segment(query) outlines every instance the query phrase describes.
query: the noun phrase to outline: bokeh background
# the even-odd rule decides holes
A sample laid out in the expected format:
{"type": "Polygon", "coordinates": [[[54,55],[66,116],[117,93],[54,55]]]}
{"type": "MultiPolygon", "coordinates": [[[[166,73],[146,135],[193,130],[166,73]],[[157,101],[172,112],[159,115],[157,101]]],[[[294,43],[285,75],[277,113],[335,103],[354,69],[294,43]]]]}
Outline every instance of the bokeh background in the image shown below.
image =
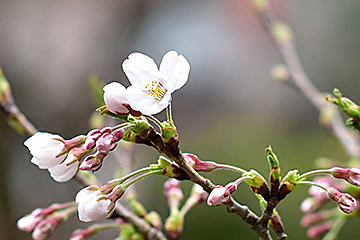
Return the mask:
{"type": "MultiPolygon", "coordinates": [[[[283,172],[296,168],[305,171],[312,169],[314,160],[321,155],[344,161],[348,158],[336,140],[318,124],[318,113],[303,96],[286,86],[273,81],[270,76],[271,66],[283,61],[263,31],[251,7],[250,0],[184,1],[108,0],[104,1],[82,0],[49,1],[41,0],[0,0],[0,64],[11,84],[17,104],[34,124],[43,131],[58,133],[67,138],[89,131],[88,120],[94,110],[88,89],[87,82],[90,74],[98,74],[105,82],[118,81],[128,87],[128,81],[121,68],[122,61],[132,52],[137,51],[145,53],[155,59],[158,64],[165,53],[173,49],[184,55],[192,65],[188,83],[173,95],[173,113],[181,138],[181,146],[184,152],[194,152],[202,158],[234,164],[246,169],[255,168],[267,176],[268,170],[264,149],[270,143],[280,158],[283,172]]],[[[271,3],[277,16],[290,24],[294,30],[299,54],[306,70],[316,86],[324,92],[329,92],[337,86],[348,96],[360,103],[358,74],[360,70],[360,2],[356,0],[339,1],[335,0],[278,0],[271,3]]],[[[81,186],[74,181],[64,184],[55,183],[45,170],[40,170],[30,162],[30,154],[22,144],[25,138],[14,133],[8,126],[4,118],[0,116],[0,239],[30,239],[30,235],[16,230],[16,220],[36,207],[46,207],[52,203],[72,200],[81,186]]],[[[202,205],[188,214],[182,239],[258,239],[253,231],[235,215],[227,213],[224,207],[209,207],[202,205]]],[[[299,226],[301,215],[299,207],[308,190],[304,187],[297,190],[278,206],[290,239],[306,239],[305,229],[299,226]]],[[[140,199],[148,209],[156,209],[164,219],[168,213],[162,186],[164,179],[159,177],[140,182],[136,187],[140,199]]],[[[141,167],[157,160],[156,152],[144,146],[136,146],[134,158],[135,166],[141,167]]],[[[74,216],[56,231],[52,239],[66,239],[76,227],[87,227],[74,216]]],[[[257,201],[247,187],[242,186],[234,195],[239,202],[247,204],[259,214],[257,201]]],[[[359,219],[346,224],[341,233],[341,239],[357,239],[359,219]]],[[[215,183],[224,184],[237,178],[237,174],[216,172],[208,175],[215,183]]],[[[112,177],[112,159],[108,158],[98,175],[105,181],[112,177]]],[[[116,237],[116,232],[101,233],[92,239],[112,239],[116,237]]],[[[190,183],[183,183],[186,196],[190,187],[190,183]]],[[[164,115],[159,113],[159,118],[164,119],[164,115]]]]}

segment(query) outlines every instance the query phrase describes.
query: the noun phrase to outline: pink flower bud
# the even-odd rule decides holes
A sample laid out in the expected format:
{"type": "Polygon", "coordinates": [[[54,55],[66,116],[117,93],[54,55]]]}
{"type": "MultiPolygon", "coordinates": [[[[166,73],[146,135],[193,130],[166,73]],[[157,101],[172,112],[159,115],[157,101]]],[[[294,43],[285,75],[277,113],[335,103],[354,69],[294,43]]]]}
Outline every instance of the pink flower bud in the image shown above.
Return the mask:
{"type": "Polygon", "coordinates": [[[52,218],[46,219],[41,221],[35,228],[32,234],[32,238],[35,240],[45,240],[49,238],[54,232],[55,230],[64,220],[62,217],[54,217],[52,218]]]}
{"type": "Polygon", "coordinates": [[[117,145],[117,142],[115,138],[112,134],[108,133],[105,133],[97,140],[96,145],[97,150],[101,153],[107,153],[115,149],[117,145]]]}
{"type": "Polygon", "coordinates": [[[124,136],[124,129],[121,129],[114,131],[112,134],[114,138],[114,141],[119,142],[124,136]]]}
{"type": "Polygon", "coordinates": [[[20,230],[28,232],[34,231],[33,230],[38,223],[43,219],[43,216],[37,214],[33,214],[34,212],[33,213],[25,216],[21,218],[17,221],[17,228],[20,230]]]}
{"type": "Polygon", "coordinates": [[[215,170],[217,166],[216,163],[209,161],[203,161],[199,159],[196,155],[189,153],[183,153],[184,157],[187,163],[197,171],[211,172],[211,171],[215,170]]]}
{"type": "Polygon", "coordinates": [[[320,238],[326,234],[329,231],[333,224],[333,222],[329,221],[328,222],[322,223],[322,224],[311,227],[308,229],[307,234],[309,238],[320,238]]]}
{"type": "Polygon", "coordinates": [[[111,82],[113,83],[108,84],[103,88],[104,92],[104,100],[109,111],[116,114],[125,114],[129,113],[129,110],[122,104],[129,104],[129,102],[126,97],[125,95],[126,89],[122,84],[115,82],[111,82]]]}
{"type": "Polygon", "coordinates": [[[337,202],[339,206],[342,211],[349,214],[355,210],[357,206],[357,202],[355,198],[350,195],[351,194],[345,193],[345,194],[340,192],[336,189],[331,187],[327,191],[329,197],[333,200],[337,202]]]}
{"type": "Polygon", "coordinates": [[[167,180],[164,185],[164,194],[171,209],[172,208],[178,208],[181,200],[183,199],[183,194],[181,189],[180,188],[180,181],[170,178],[172,179],[167,180]]]}
{"type": "Polygon", "coordinates": [[[85,149],[87,149],[88,150],[93,148],[94,146],[95,148],[96,141],[100,138],[102,134],[100,130],[99,129],[95,129],[90,131],[89,131],[87,135],[87,138],[84,144],[85,145],[85,149]]]}
{"type": "Polygon", "coordinates": [[[350,169],[346,169],[337,167],[335,167],[331,169],[332,171],[332,175],[336,178],[344,179],[345,180],[351,184],[358,186],[360,186],[360,168],[356,167],[351,167],[350,169]]]}
{"type": "Polygon", "coordinates": [[[207,204],[210,206],[214,205],[217,206],[228,203],[230,201],[231,195],[228,189],[220,185],[218,185],[213,189],[209,195],[207,200],[207,204]]]}
{"type": "Polygon", "coordinates": [[[329,212],[324,211],[320,211],[322,212],[310,213],[305,215],[301,220],[301,225],[304,227],[308,227],[318,223],[322,222],[332,216],[333,214],[329,212]]]}
{"type": "Polygon", "coordinates": [[[81,163],[80,165],[80,169],[86,171],[96,171],[100,169],[102,165],[102,163],[104,159],[107,155],[107,153],[103,153],[97,152],[93,155],[90,155],[85,158],[81,163]]]}

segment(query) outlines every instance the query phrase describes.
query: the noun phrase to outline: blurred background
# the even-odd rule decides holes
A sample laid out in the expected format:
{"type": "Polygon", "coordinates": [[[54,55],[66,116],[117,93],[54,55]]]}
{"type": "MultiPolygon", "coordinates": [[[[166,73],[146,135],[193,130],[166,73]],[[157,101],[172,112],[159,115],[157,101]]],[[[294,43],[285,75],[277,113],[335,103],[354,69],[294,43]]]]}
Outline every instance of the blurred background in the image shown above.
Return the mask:
{"type": "MultiPolygon", "coordinates": [[[[88,121],[95,108],[92,104],[87,83],[90,74],[98,74],[105,82],[118,81],[128,87],[129,83],[121,68],[122,61],[132,52],[142,52],[152,57],[159,64],[163,55],[173,49],[185,56],[192,66],[188,83],[173,95],[173,113],[181,138],[181,147],[184,152],[192,152],[205,159],[234,164],[246,169],[255,168],[266,176],[269,172],[263,148],[271,144],[280,159],[283,172],[296,168],[303,172],[312,169],[314,160],[320,155],[344,161],[348,158],[336,140],[318,124],[318,113],[303,96],[286,86],[273,81],[270,76],[270,68],[283,60],[263,31],[253,11],[249,0],[183,1],[108,0],[104,1],[82,0],[51,1],[39,0],[0,0],[0,62],[10,83],[18,105],[39,130],[61,134],[65,139],[89,131],[88,121]]],[[[277,16],[291,25],[295,33],[297,48],[305,69],[314,83],[321,91],[329,92],[336,86],[354,100],[360,103],[358,74],[360,67],[360,2],[355,0],[342,1],[330,0],[311,1],[279,0],[270,2],[277,16]]],[[[30,154],[22,144],[25,138],[14,133],[7,124],[4,118],[0,115],[0,239],[30,239],[30,235],[16,230],[16,220],[37,207],[46,207],[52,203],[72,200],[81,186],[73,180],[65,184],[54,182],[46,170],[40,170],[30,162],[30,154]]],[[[257,239],[256,234],[234,214],[228,214],[223,206],[209,208],[204,204],[187,214],[182,239],[236,239],[257,239]]],[[[306,239],[306,230],[298,225],[301,217],[299,205],[306,196],[307,187],[298,189],[279,205],[278,209],[290,239],[306,239]]],[[[136,184],[139,198],[149,210],[158,210],[163,218],[167,217],[168,211],[163,193],[163,178],[157,177],[136,184]]],[[[157,152],[145,146],[136,146],[134,159],[135,167],[142,167],[156,161],[157,152]]],[[[57,230],[52,239],[67,239],[74,229],[87,227],[74,216],[57,230]]],[[[259,214],[257,200],[247,187],[243,186],[233,195],[241,203],[247,204],[259,214]]],[[[237,178],[237,174],[225,172],[205,174],[218,184],[224,184],[237,178]]],[[[348,222],[341,232],[341,239],[355,239],[359,220],[348,222]]],[[[112,158],[107,158],[103,167],[98,174],[103,181],[112,179],[112,158]]],[[[113,239],[118,235],[110,231],[92,239],[113,239]]],[[[190,188],[190,182],[183,184],[186,197],[190,188]]],[[[165,119],[164,114],[159,114],[159,119],[165,119]]]]}

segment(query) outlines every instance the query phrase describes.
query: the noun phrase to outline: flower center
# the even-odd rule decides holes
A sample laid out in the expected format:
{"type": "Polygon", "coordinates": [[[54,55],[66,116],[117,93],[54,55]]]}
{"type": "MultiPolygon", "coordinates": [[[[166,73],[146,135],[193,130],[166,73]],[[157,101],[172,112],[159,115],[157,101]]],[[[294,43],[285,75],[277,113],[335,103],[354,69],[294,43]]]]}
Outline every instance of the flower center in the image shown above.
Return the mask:
{"type": "Polygon", "coordinates": [[[153,96],[155,100],[160,101],[162,100],[167,91],[164,87],[162,83],[157,80],[155,80],[145,86],[148,95],[153,96]]]}

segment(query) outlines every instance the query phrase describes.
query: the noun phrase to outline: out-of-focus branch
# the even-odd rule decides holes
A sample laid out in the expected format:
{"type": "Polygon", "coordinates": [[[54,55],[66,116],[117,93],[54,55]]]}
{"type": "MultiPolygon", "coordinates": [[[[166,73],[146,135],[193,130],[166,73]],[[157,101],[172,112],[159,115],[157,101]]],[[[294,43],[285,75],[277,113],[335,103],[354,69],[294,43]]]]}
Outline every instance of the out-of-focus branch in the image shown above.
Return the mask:
{"type": "Polygon", "coordinates": [[[37,131],[36,129],[21,112],[16,105],[12,94],[10,85],[5,76],[1,68],[0,69],[0,111],[4,114],[6,119],[8,123],[14,130],[20,134],[33,135],[37,131]]]}
{"type": "Polygon", "coordinates": [[[313,105],[321,112],[323,112],[325,108],[330,109],[333,114],[329,120],[328,128],[340,142],[344,148],[350,155],[360,157],[360,145],[358,139],[350,133],[344,124],[338,110],[333,106],[325,101],[324,95],[320,92],[310,80],[303,68],[296,50],[294,43],[294,38],[291,29],[284,23],[276,19],[271,12],[268,0],[253,0],[254,6],[259,17],[260,21],[266,32],[272,39],[275,43],[285,62],[292,77],[293,81],[298,88],[313,105]]]}
{"type": "MultiPolygon", "coordinates": [[[[9,123],[14,129],[17,133],[21,134],[25,134],[29,137],[39,131],[34,127],[34,126],[25,116],[19,109],[16,105],[13,97],[11,91],[10,85],[3,74],[3,73],[0,67],[0,110],[5,116],[9,123]]],[[[153,227],[144,220],[138,217],[130,211],[124,206],[118,202],[116,207],[119,214],[121,216],[127,221],[131,223],[138,228],[140,232],[144,234],[149,240],[165,240],[167,239],[162,232],[157,229],[153,227]]],[[[82,174],[84,172],[78,172],[74,178],[81,184],[87,186],[95,184],[100,184],[98,180],[92,174],[87,172],[82,174]]]]}

